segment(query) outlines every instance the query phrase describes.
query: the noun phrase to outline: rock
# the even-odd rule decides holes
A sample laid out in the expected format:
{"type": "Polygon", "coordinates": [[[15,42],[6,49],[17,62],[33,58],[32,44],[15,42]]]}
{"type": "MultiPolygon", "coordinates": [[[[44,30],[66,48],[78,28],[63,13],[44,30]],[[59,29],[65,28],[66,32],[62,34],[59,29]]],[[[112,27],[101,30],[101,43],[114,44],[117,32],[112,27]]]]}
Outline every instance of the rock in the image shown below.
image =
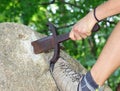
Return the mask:
{"type": "Polygon", "coordinates": [[[36,55],[33,53],[33,49],[31,45],[31,41],[35,40],[39,38],[44,37],[43,35],[39,35],[28,27],[25,26],[20,24],[10,23],[1,23],[0,26],[0,91],[57,91],[56,85],[49,71],[49,67],[48,62],[44,59],[45,55],[45,54],[41,53],[43,54],[36,55]]]}
{"type": "MultiPolygon", "coordinates": [[[[86,73],[86,69],[75,60],[72,59],[69,55],[62,51],[61,50],[60,56],[61,56],[57,63],[56,62],[54,72],[50,72],[49,67],[49,61],[54,53],[50,52],[48,53],[34,54],[32,44],[31,46],[31,42],[40,38],[44,37],[46,36],[38,33],[37,33],[26,26],[21,24],[11,23],[1,23],[0,26],[0,91],[69,91],[67,84],[63,81],[66,81],[72,85],[72,76],[71,78],[67,78],[67,76],[61,77],[64,75],[68,75],[65,73],[65,69],[66,69],[63,65],[59,66],[62,63],[67,63],[70,68],[80,74],[82,74],[86,73]],[[62,70],[61,68],[62,66],[62,70]]],[[[111,91],[110,88],[105,86],[105,91],[111,91]]],[[[75,91],[73,87],[72,86],[72,91],[75,91]]]]}

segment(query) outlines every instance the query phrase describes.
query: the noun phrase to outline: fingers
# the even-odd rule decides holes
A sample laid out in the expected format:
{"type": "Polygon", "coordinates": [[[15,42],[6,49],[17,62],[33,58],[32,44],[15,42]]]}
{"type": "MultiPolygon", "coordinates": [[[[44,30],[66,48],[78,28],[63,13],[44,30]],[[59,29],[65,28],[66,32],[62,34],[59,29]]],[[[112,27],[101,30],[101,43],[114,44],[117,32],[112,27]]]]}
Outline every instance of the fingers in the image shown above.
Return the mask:
{"type": "Polygon", "coordinates": [[[81,30],[81,31],[73,28],[70,33],[69,37],[73,40],[79,40],[84,39],[92,34],[90,33],[92,32],[86,32],[85,30],[81,30]]]}
{"type": "Polygon", "coordinates": [[[86,16],[83,18],[74,25],[70,33],[69,37],[73,40],[78,40],[85,39],[87,37],[91,35],[91,31],[94,25],[95,24],[91,23],[92,22],[88,19],[90,18],[86,16]]]}
{"type": "Polygon", "coordinates": [[[77,32],[71,31],[69,37],[73,40],[81,40],[82,38],[77,32]]]}
{"type": "Polygon", "coordinates": [[[87,32],[86,35],[89,36],[91,35],[91,32],[87,32]]]}

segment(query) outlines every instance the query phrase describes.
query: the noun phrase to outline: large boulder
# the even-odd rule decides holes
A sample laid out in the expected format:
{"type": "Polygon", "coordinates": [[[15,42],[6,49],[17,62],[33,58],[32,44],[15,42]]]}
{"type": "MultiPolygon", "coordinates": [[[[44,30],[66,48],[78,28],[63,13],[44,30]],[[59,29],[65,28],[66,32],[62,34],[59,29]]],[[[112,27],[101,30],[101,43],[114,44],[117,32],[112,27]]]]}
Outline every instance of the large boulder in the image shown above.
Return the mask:
{"type": "Polygon", "coordinates": [[[31,41],[35,40],[39,38],[43,37],[43,35],[38,35],[28,27],[27,27],[23,25],[12,23],[1,23],[0,26],[0,91],[57,91],[56,85],[49,71],[49,67],[48,63],[45,59],[45,54],[42,53],[38,55],[36,55],[33,53],[33,49],[31,45],[31,41]]]}
{"type": "MultiPolygon", "coordinates": [[[[31,42],[40,38],[45,37],[45,35],[39,34],[32,30],[28,27],[20,24],[12,23],[1,23],[0,26],[0,91],[72,91],[74,90],[75,91],[73,87],[71,89],[73,90],[69,90],[65,87],[69,87],[67,85],[67,83],[71,83],[68,85],[72,86],[73,82],[74,82],[72,77],[68,78],[73,80],[68,80],[67,73],[69,74],[67,70],[67,68],[71,68],[73,70],[79,73],[80,74],[82,74],[86,72],[85,68],[76,61],[74,60],[68,55],[65,52],[61,51],[61,57],[56,64],[53,72],[50,72],[49,67],[49,61],[51,58],[53,53],[51,52],[48,53],[34,54],[32,44],[31,46],[31,42]],[[66,64],[69,66],[69,67],[66,66],[66,64]]],[[[105,90],[103,91],[111,91],[109,87],[105,86],[105,90]]]]}

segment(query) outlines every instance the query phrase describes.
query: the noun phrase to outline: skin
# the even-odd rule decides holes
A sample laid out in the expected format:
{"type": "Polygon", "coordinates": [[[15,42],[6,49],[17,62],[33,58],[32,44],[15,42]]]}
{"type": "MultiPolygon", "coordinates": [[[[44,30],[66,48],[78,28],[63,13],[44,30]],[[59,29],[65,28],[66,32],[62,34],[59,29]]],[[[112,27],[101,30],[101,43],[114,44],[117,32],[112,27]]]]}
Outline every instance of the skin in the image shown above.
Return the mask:
{"type": "MultiPolygon", "coordinates": [[[[90,71],[93,78],[97,84],[101,86],[101,85],[105,84],[104,83],[115,70],[119,67],[120,67],[120,55],[119,57],[120,51],[120,22],[118,22],[118,23],[113,30],[113,31],[109,37],[109,40],[108,38],[107,42],[104,47],[100,55],[97,60],[97,61],[92,68],[91,71],[90,71]]],[[[70,33],[69,37],[73,40],[80,40],[85,38],[91,35],[91,30],[95,24],[96,23],[97,23],[96,19],[94,18],[93,11],[90,12],[83,18],[76,23],[73,27],[70,33]]],[[[96,17],[100,20],[101,20],[109,16],[116,15],[114,14],[119,14],[120,12],[120,1],[118,0],[108,0],[108,1],[102,4],[96,8],[96,17]]]]}

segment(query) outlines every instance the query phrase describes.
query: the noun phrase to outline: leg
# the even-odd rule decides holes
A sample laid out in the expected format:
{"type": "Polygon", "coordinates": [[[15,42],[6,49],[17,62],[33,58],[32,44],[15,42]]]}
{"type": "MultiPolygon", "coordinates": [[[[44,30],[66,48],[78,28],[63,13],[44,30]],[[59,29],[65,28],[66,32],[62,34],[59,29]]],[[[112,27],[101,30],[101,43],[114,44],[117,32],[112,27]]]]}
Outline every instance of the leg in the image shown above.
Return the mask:
{"type": "Polygon", "coordinates": [[[107,78],[120,66],[120,22],[119,22],[114,29],[107,42],[100,55],[97,61],[94,66],[93,66],[91,70],[91,74],[95,82],[99,85],[103,85],[107,78]]]}

